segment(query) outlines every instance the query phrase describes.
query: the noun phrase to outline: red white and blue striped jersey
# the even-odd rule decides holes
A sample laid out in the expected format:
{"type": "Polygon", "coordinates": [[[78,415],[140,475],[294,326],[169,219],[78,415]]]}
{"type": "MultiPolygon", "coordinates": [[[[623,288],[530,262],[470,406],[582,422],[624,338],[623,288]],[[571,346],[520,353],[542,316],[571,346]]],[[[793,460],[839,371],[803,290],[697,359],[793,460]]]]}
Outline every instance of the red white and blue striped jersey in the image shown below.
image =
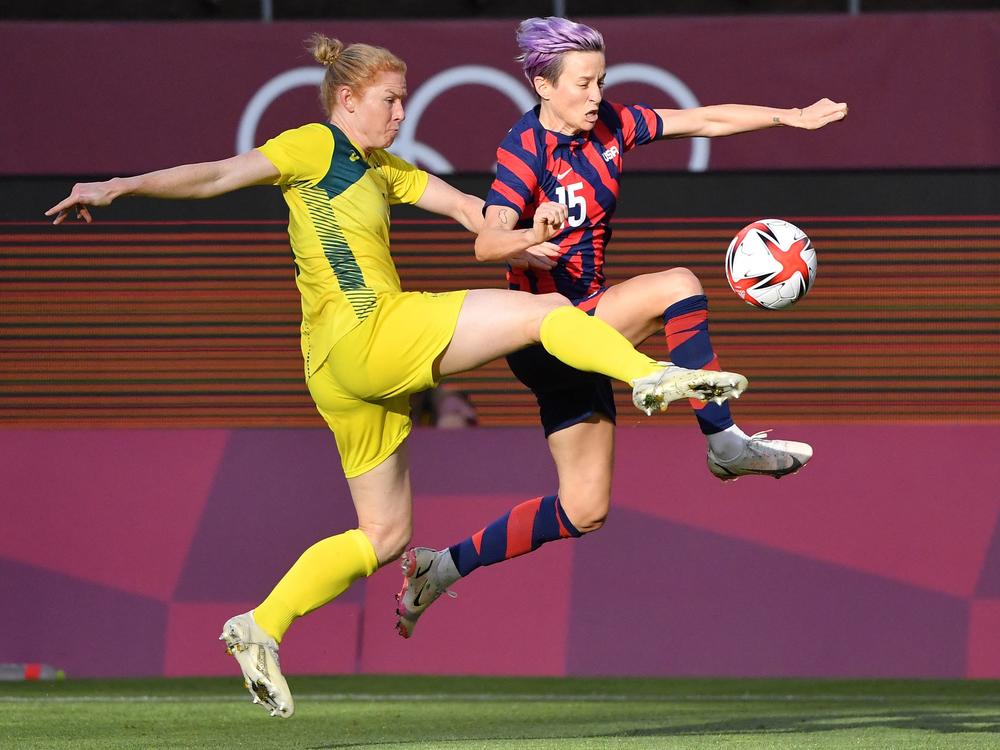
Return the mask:
{"type": "Polygon", "coordinates": [[[595,126],[591,131],[573,137],[544,129],[539,120],[539,106],[530,111],[510,130],[497,150],[497,173],[485,202],[487,207],[494,205],[509,207],[519,214],[518,228],[530,227],[537,206],[545,201],[561,202],[569,208],[569,220],[563,230],[551,239],[563,249],[556,265],[551,270],[507,268],[509,288],[537,293],[560,292],[575,302],[596,292],[605,285],[604,252],[612,234],[610,223],[618,200],[623,154],[636,146],[648,143],[662,135],[662,121],[653,109],[642,105],[623,105],[602,101],[595,126]]]}

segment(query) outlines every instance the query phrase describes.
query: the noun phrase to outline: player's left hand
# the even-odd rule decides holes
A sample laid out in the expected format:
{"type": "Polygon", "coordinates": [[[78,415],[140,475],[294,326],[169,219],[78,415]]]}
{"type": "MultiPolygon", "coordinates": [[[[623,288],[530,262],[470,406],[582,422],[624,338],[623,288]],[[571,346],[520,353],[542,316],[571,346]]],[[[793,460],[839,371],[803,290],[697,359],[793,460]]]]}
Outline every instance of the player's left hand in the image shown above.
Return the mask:
{"type": "Polygon", "coordinates": [[[109,205],[114,199],[116,195],[110,186],[111,181],[91,183],[79,183],[74,186],[69,196],[45,212],[46,217],[56,215],[52,224],[61,224],[70,214],[75,212],[76,218],[91,224],[92,220],[89,210],[89,206],[102,206],[109,205]]]}
{"type": "Polygon", "coordinates": [[[844,119],[848,113],[848,104],[835,102],[827,98],[823,98],[813,104],[799,110],[798,116],[791,116],[784,124],[805,129],[814,130],[822,127],[830,123],[844,119]]]}
{"type": "Polygon", "coordinates": [[[531,268],[542,270],[548,270],[556,266],[556,259],[560,256],[562,251],[558,245],[548,242],[543,242],[525,249],[508,259],[508,263],[514,268],[524,269],[531,268]]]}
{"type": "Polygon", "coordinates": [[[556,202],[547,201],[539,204],[535,211],[532,222],[532,235],[537,245],[548,241],[561,231],[568,219],[568,209],[566,205],[556,202]]]}

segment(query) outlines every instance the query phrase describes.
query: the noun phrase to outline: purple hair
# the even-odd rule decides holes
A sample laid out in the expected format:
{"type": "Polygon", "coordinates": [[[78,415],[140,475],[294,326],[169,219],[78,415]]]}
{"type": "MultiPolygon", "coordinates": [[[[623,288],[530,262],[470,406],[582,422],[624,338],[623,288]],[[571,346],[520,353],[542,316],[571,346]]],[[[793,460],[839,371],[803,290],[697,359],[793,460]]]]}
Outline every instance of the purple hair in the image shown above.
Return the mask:
{"type": "Polygon", "coordinates": [[[516,33],[516,41],[523,53],[514,59],[522,64],[523,71],[531,84],[537,75],[555,83],[562,70],[563,53],[574,51],[605,51],[604,39],[598,31],[588,26],[559,17],[551,16],[544,18],[535,17],[524,20],[519,26],[516,33]]]}

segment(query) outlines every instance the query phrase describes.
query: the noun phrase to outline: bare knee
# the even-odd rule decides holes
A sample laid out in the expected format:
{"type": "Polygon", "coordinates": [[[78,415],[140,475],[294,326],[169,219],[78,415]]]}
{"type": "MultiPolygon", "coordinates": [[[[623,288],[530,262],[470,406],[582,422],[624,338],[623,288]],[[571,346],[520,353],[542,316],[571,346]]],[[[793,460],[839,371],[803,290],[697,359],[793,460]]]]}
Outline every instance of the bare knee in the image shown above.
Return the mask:
{"type": "Polygon", "coordinates": [[[548,314],[561,307],[571,306],[571,302],[561,293],[551,293],[532,295],[530,314],[526,322],[528,338],[537,344],[541,339],[541,324],[548,314]]]}
{"type": "Polygon", "coordinates": [[[568,491],[561,490],[559,497],[560,504],[571,523],[580,533],[585,534],[596,531],[604,525],[610,509],[610,495],[601,492],[575,491],[568,491]]]}
{"type": "Polygon", "coordinates": [[[412,531],[411,525],[399,523],[394,524],[360,523],[359,528],[367,536],[375,551],[380,567],[400,557],[407,547],[411,539],[412,531]]]}
{"type": "Polygon", "coordinates": [[[703,294],[704,290],[697,276],[690,269],[677,267],[656,273],[661,281],[660,287],[662,291],[664,308],[686,298],[703,294]]]}
{"type": "Polygon", "coordinates": [[[553,311],[561,307],[571,306],[570,300],[562,294],[557,292],[535,295],[536,312],[539,324],[544,317],[553,311]]]}

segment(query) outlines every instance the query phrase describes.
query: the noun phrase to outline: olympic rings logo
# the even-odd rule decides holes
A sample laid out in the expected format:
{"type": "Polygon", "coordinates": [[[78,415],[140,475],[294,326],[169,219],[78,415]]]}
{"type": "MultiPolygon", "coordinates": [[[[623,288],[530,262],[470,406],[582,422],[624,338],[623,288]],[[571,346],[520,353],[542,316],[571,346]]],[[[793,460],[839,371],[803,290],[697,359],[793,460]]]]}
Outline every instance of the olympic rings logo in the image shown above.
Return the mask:
{"type": "MultiPolygon", "coordinates": [[[[406,106],[406,121],[391,150],[403,159],[440,174],[454,173],[454,168],[445,155],[416,139],[419,122],[425,111],[439,95],[455,87],[466,85],[480,85],[489,87],[508,97],[523,113],[537,104],[534,95],[524,82],[502,71],[484,65],[461,65],[444,70],[428,79],[411,95],[406,106]]],[[[319,87],[325,72],[322,67],[302,67],[287,71],[272,78],[257,90],[244,109],[237,128],[236,153],[244,153],[256,146],[256,130],[265,111],[282,94],[299,87],[319,87]]],[[[606,76],[606,86],[630,82],[647,84],[659,89],[672,98],[680,108],[698,107],[699,103],[691,89],[675,75],[657,66],[638,63],[625,63],[609,67],[606,76]]],[[[710,151],[709,138],[691,138],[691,152],[688,162],[688,171],[699,172],[707,170],[710,151]]]]}

